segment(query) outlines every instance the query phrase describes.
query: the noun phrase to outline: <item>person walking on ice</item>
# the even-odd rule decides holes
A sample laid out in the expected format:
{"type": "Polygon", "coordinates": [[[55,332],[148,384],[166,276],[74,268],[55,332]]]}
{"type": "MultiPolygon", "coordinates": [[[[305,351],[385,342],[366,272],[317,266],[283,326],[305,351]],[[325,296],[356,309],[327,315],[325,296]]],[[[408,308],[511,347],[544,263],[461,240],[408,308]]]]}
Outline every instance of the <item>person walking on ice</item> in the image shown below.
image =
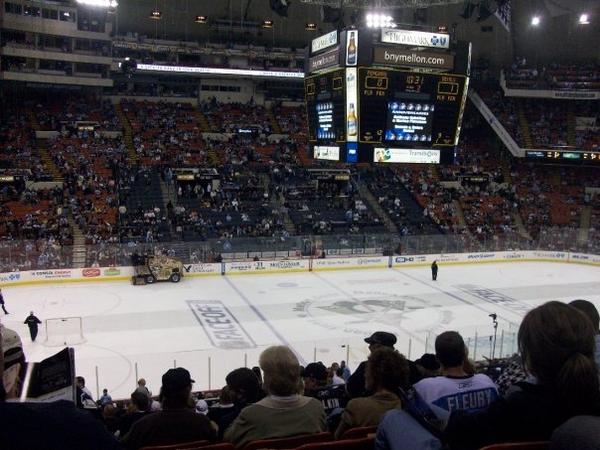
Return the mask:
{"type": "Polygon", "coordinates": [[[438,269],[437,260],[434,260],[434,261],[431,266],[432,280],[435,281],[437,280],[438,269]]]}
{"type": "Polygon", "coordinates": [[[24,324],[28,325],[31,338],[32,342],[35,342],[38,332],[38,324],[39,324],[43,323],[35,316],[33,311],[31,311],[29,316],[25,319],[24,324]]]}
{"type": "Polygon", "coordinates": [[[0,305],[6,316],[7,315],[10,313],[6,310],[5,306],[5,303],[3,295],[1,289],[0,290],[0,305]]]}

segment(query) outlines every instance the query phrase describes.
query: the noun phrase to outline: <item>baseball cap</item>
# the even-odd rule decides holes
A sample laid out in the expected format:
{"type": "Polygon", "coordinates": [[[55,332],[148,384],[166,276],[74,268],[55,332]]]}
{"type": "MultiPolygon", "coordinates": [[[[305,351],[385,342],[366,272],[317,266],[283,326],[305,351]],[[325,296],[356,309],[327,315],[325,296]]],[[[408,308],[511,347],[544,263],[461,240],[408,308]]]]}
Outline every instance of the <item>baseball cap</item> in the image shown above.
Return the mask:
{"type": "Polygon", "coordinates": [[[4,366],[6,370],[11,366],[19,362],[23,363],[25,359],[23,351],[23,347],[21,339],[15,331],[5,327],[3,324],[0,324],[0,333],[2,333],[2,350],[4,354],[4,366]]]}
{"type": "Polygon", "coordinates": [[[196,402],[195,409],[196,413],[200,414],[207,415],[209,411],[209,409],[208,405],[206,401],[202,399],[201,399],[196,402]]]}
{"type": "Polygon", "coordinates": [[[364,339],[365,342],[369,344],[379,344],[385,346],[392,347],[396,344],[397,340],[396,336],[391,333],[380,331],[374,333],[369,337],[364,339]]]}
{"type": "Polygon", "coordinates": [[[191,377],[189,371],[183,368],[179,367],[180,368],[169,369],[162,377],[162,384],[163,390],[168,389],[166,390],[176,391],[184,388],[189,386],[195,382],[191,377]]]}
{"type": "Polygon", "coordinates": [[[316,363],[311,363],[306,366],[302,372],[302,378],[314,378],[318,380],[327,380],[327,369],[321,361],[316,363]]]}

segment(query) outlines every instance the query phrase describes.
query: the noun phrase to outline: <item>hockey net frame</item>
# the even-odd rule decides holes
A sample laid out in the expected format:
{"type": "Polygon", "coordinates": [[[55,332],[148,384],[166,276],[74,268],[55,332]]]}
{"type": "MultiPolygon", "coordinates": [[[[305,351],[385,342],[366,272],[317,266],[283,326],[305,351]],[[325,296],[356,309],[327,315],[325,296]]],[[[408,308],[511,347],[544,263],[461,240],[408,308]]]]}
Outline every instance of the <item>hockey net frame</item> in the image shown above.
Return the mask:
{"type": "Polygon", "coordinates": [[[83,318],[80,316],[73,316],[69,317],[61,317],[49,318],[44,320],[45,334],[44,345],[49,346],[68,346],[81,344],[87,341],[86,340],[83,331],[83,318]],[[63,326],[68,324],[75,324],[68,327],[63,326]],[[60,324],[61,326],[55,326],[54,324],[60,324]]]}

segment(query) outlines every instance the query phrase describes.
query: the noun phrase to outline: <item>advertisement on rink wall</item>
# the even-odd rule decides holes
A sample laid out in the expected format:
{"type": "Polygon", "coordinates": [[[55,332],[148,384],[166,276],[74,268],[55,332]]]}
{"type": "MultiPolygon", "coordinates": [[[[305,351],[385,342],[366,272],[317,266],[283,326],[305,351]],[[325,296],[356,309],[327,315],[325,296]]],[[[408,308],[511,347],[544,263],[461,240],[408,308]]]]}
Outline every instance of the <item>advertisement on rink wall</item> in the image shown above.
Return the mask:
{"type": "Polygon", "coordinates": [[[184,265],[184,276],[188,274],[192,275],[218,275],[222,274],[222,263],[203,263],[201,264],[192,264],[184,265]]]}
{"type": "Polygon", "coordinates": [[[577,253],[570,253],[570,261],[576,263],[596,265],[600,265],[600,256],[596,255],[577,253]]]}
{"type": "Polygon", "coordinates": [[[278,261],[263,261],[241,262],[233,262],[225,263],[225,274],[259,273],[282,272],[307,271],[309,268],[309,260],[280,260],[278,261]]]}
{"type": "Polygon", "coordinates": [[[392,266],[403,266],[415,264],[416,265],[422,265],[426,263],[433,262],[433,260],[437,258],[437,255],[405,255],[403,256],[394,256],[392,262],[392,266]]]}
{"type": "Polygon", "coordinates": [[[530,251],[532,252],[527,252],[530,258],[537,259],[549,259],[567,261],[569,258],[569,252],[549,251],[530,251]]]}
{"type": "MultiPolygon", "coordinates": [[[[435,260],[440,264],[466,264],[538,261],[552,261],[600,266],[600,255],[554,251],[509,251],[505,252],[488,252],[420,255],[368,256],[346,257],[342,256],[320,259],[286,259],[266,261],[257,261],[193,264],[184,265],[184,275],[191,277],[214,275],[296,272],[374,268],[428,266],[435,260]]],[[[115,267],[72,269],[56,269],[0,273],[0,286],[5,285],[94,281],[127,280],[133,275],[133,267],[115,267]]]]}
{"type": "Polygon", "coordinates": [[[30,280],[43,280],[64,279],[68,279],[73,278],[73,270],[69,269],[56,269],[52,270],[42,270],[32,271],[28,272],[30,280]]]}
{"type": "Polygon", "coordinates": [[[0,283],[4,284],[17,283],[21,280],[21,273],[19,272],[11,272],[9,273],[4,273],[0,274],[0,283]]]}
{"type": "Polygon", "coordinates": [[[318,271],[319,270],[331,270],[355,268],[384,268],[389,266],[389,257],[361,257],[355,258],[349,257],[351,258],[336,258],[316,259],[312,261],[312,270],[318,271]]]}

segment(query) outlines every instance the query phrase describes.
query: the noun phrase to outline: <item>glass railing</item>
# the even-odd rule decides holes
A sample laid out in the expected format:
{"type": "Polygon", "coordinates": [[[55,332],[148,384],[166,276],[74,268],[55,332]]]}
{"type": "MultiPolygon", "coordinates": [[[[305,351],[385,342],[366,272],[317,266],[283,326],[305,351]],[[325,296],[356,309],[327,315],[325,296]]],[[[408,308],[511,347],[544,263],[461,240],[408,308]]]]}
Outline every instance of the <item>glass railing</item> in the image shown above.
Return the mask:
{"type": "Polygon", "coordinates": [[[131,265],[131,256],[135,253],[141,254],[157,252],[180,258],[184,263],[213,262],[220,258],[224,260],[277,259],[307,257],[336,256],[370,254],[386,255],[399,254],[403,255],[528,250],[569,251],[600,254],[600,231],[571,228],[543,228],[535,239],[530,239],[515,233],[486,236],[477,236],[470,233],[402,236],[390,234],[307,235],[303,236],[251,237],[212,239],[201,241],[151,242],[85,245],[80,248],[50,244],[44,241],[0,241],[0,272],[99,266],[103,267],[131,265]]]}

